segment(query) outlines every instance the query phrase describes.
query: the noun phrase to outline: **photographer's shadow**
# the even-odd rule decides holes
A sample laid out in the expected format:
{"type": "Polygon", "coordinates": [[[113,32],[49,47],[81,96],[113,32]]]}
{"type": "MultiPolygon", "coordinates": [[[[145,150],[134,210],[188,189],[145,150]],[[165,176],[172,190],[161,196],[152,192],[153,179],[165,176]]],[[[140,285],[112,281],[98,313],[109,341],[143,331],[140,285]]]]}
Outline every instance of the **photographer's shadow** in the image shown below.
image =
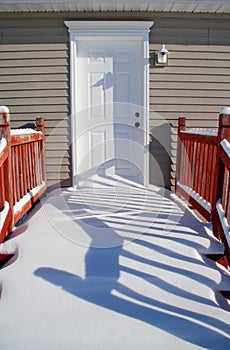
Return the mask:
{"type": "MultiPolygon", "coordinates": [[[[95,218],[89,220],[85,218],[80,224],[91,238],[91,246],[88,250],[85,257],[85,279],[66,271],[47,267],[41,267],[34,272],[36,276],[40,277],[51,283],[60,287],[65,291],[77,297],[99,306],[141,321],[163,330],[196,345],[215,350],[217,345],[213,341],[214,334],[218,340],[218,344],[219,348],[227,348],[229,342],[229,338],[224,336],[212,329],[210,329],[210,325],[216,324],[227,333],[230,326],[212,317],[206,316],[171,304],[163,302],[143,295],[123,284],[123,279],[120,278],[122,273],[130,273],[139,278],[146,279],[146,273],[142,273],[133,269],[128,270],[119,264],[119,259],[123,256],[129,257],[123,247],[125,242],[125,238],[119,235],[101,219],[95,218]],[[97,248],[97,234],[94,234],[95,227],[105,229],[111,237],[112,241],[116,242],[116,246],[105,248],[97,248]],[[196,322],[202,318],[203,322],[196,322]]],[[[148,282],[153,283],[156,279],[149,277],[148,282]]],[[[132,258],[135,259],[134,253],[132,258]]],[[[137,243],[141,244],[141,240],[137,243]]]]}

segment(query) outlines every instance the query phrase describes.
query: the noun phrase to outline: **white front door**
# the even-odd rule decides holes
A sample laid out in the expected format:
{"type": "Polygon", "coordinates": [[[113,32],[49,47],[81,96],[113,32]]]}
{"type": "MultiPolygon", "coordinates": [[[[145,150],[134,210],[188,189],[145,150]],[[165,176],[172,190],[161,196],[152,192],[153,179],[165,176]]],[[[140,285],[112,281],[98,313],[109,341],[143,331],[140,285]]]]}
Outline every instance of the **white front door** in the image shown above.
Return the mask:
{"type": "Polygon", "coordinates": [[[72,49],[72,79],[74,90],[72,94],[74,139],[73,145],[75,184],[79,186],[93,180],[95,184],[99,177],[106,179],[117,176],[145,185],[148,181],[146,158],[148,135],[146,103],[147,99],[146,74],[148,63],[144,53],[146,49],[142,36],[122,36],[117,22],[119,35],[106,35],[106,31],[101,35],[80,35],[76,32],[72,49]]]}

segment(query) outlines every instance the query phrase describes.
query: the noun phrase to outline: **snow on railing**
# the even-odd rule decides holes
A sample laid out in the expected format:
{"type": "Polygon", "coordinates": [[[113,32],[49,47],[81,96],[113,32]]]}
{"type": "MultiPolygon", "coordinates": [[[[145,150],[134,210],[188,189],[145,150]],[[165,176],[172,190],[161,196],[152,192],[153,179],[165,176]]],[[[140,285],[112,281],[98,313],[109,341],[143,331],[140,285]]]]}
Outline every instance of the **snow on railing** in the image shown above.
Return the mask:
{"type": "Polygon", "coordinates": [[[214,235],[225,244],[225,253],[224,257],[221,261],[226,267],[230,265],[230,234],[229,230],[230,226],[230,142],[230,108],[225,107],[221,111],[219,118],[219,123],[218,132],[202,129],[194,128],[196,129],[185,130],[187,120],[183,117],[179,118],[178,129],[177,165],[176,184],[176,195],[183,198],[189,203],[207,220],[212,222],[214,235]]]}
{"type": "Polygon", "coordinates": [[[230,158],[230,143],[225,139],[221,141],[221,145],[225,151],[229,158],[230,158]]]}
{"type": "Polygon", "coordinates": [[[14,225],[33,205],[40,197],[46,189],[45,155],[44,140],[44,120],[40,117],[36,119],[36,130],[30,129],[19,129],[11,130],[9,120],[9,112],[7,107],[0,107],[0,244],[4,240],[7,235],[11,232],[14,225]]]}
{"type": "Polygon", "coordinates": [[[38,131],[28,128],[24,129],[11,129],[10,132],[11,136],[26,135],[36,134],[38,133],[42,134],[40,133],[42,132],[38,131]]]}
{"type": "Polygon", "coordinates": [[[184,133],[199,135],[212,136],[217,136],[217,131],[215,130],[206,129],[196,128],[192,128],[187,130],[181,131],[184,133]]]}
{"type": "Polygon", "coordinates": [[[6,140],[3,136],[0,140],[0,157],[2,155],[7,145],[6,140]]]}

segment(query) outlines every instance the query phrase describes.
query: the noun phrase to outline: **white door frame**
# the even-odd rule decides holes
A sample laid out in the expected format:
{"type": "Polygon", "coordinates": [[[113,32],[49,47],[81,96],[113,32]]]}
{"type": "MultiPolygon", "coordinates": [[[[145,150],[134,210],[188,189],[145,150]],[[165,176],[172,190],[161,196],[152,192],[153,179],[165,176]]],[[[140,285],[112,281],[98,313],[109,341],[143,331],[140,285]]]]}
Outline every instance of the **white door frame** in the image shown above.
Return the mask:
{"type": "Polygon", "coordinates": [[[76,142],[76,116],[78,111],[77,108],[76,98],[77,86],[77,40],[91,40],[101,38],[101,39],[106,38],[110,40],[121,40],[138,41],[142,43],[143,53],[143,65],[142,69],[143,73],[143,84],[142,88],[143,94],[143,103],[142,105],[144,113],[143,117],[144,137],[144,147],[145,151],[144,158],[144,169],[145,186],[148,186],[149,182],[149,63],[149,33],[150,29],[153,25],[153,22],[147,21],[65,21],[64,23],[68,28],[70,39],[70,86],[71,130],[72,160],[72,184],[75,188],[78,182],[77,179],[78,173],[77,175],[76,142]]]}

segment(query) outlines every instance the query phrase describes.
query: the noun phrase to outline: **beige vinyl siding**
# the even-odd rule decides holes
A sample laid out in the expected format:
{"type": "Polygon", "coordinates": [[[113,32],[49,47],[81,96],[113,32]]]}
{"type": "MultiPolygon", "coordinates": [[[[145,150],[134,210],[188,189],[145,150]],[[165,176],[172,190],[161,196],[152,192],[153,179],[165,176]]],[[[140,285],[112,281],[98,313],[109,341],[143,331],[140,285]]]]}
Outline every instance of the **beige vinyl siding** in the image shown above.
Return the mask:
{"type": "Polygon", "coordinates": [[[163,18],[155,19],[155,23],[150,36],[150,54],[159,49],[163,43],[170,52],[168,67],[156,67],[151,64],[150,71],[150,129],[154,136],[151,145],[151,160],[150,164],[151,182],[163,185],[170,188],[174,187],[176,160],[176,144],[177,122],[178,116],[186,116],[188,127],[217,128],[218,116],[221,106],[230,106],[230,20],[203,19],[163,18]],[[158,165],[156,168],[156,160],[158,165]]]}
{"type": "Polygon", "coordinates": [[[70,157],[69,94],[69,66],[68,35],[62,19],[48,19],[34,18],[32,19],[9,19],[0,21],[1,44],[0,47],[0,105],[6,105],[10,108],[11,116],[11,127],[19,127],[29,122],[33,122],[38,115],[44,116],[45,120],[47,171],[47,178],[49,186],[61,184],[71,186],[70,157]]]}
{"type": "Polygon", "coordinates": [[[150,56],[165,43],[170,52],[169,66],[164,68],[150,66],[150,130],[153,134],[151,145],[151,163],[150,171],[152,183],[163,185],[169,188],[174,186],[176,146],[177,118],[182,115],[187,117],[189,126],[215,128],[220,108],[224,105],[230,106],[230,15],[217,15],[150,13],[110,13],[96,13],[22,14],[0,15],[0,104],[8,105],[11,112],[12,127],[17,127],[33,120],[39,115],[44,116],[46,129],[47,175],[49,185],[56,185],[60,182],[67,186],[71,184],[70,126],[69,107],[69,37],[67,29],[64,24],[65,20],[113,19],[134,20],[154,20],[154,25],[150,34],[150,56]]]}

